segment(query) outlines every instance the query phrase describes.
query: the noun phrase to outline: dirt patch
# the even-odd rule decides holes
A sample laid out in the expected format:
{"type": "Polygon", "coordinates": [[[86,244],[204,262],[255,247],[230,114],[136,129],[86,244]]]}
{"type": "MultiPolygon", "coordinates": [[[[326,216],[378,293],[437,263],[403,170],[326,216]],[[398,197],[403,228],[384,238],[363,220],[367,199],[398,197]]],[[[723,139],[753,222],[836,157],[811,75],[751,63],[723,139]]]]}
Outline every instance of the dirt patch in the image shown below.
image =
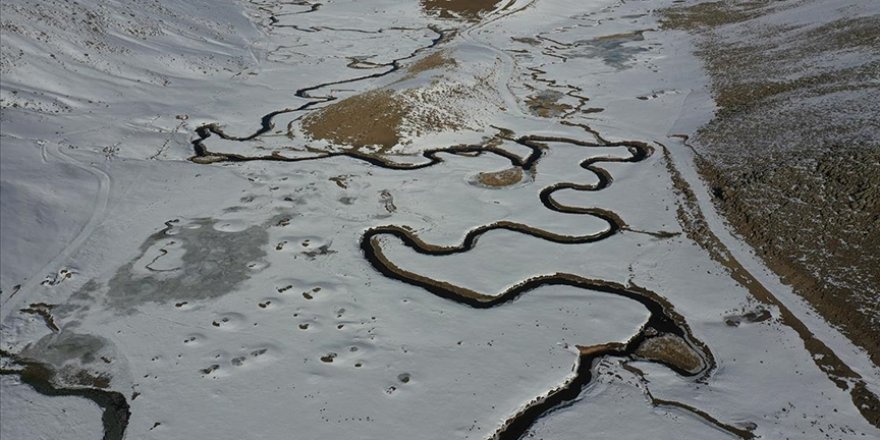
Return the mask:
{"type": "Polygon", "coordinates": [[[661,27],[665,29],[679,29],[690,30],[708,27],[715,27],[732,23],[741,22],[762,15],[764,9],[770,2],[766,0],[757,0],[753,1],[723,1],[699,3],[683,7],[674,7],[662,11],[661,27]]]}
{"type": "Polygon", "coordinates": [[[380,89],[353,96],[334,103],[315,112],[304,118],[302,125],[304,132],[314,139],[326,140],[336,144],[353,146],[359,148],[370,146],[379,146],[384,152],[400,142],[400,128],[408,109],[406,103],[391,90],[380,89]]]}
{"type": "Polygon", "coordinates": [[[110,387],[111,377],[105,374],[93,374],[87,371],[81,370],[76,371],[63,371],[60,373],[64,375],[63,383],[73,384],[79,386],[103,389],[107,389],[110,387]]]}
{"type": "Polygon", "coordinates": [[[560,116],[571,110],[573,106],[558,102],[566,96],[560,92],[552,90],[546,90],[530,96],[525,101],[530,112],[535,115],[546,118],[551,118],[560,116]]]}
{"type": "Polygon", "coordinates": [[[432,70],[442,68],[448,68],[456,66],[457,62],[453,59],[447,56],[446,51],[438,51],[417,61],[408,67],[407,71],[411,74],[417,74],[428,70],[432,70]]]}
{"type": "Polygon", "coordinates": [[[772,314],[768,310],[759,307],[756,310],[745,312],[741,314],[729,315],[724,318],[725,324],[731,327],[737,327],[744,323],[757,323],[766,321],[772,318],[772,314]]]}
{"type": "Polygon", "coordinates": [[[777,14],[772,22],[760,20],[763,15],[788,7],[814,6],[820,2],[737,1],[704,3],[663,10],[663,27],[698,31],[698,53],[711,77],[713,95],[720,108],[712,122],[698,132],[692,143],[700,155],[698,171],[711,186],[715,203],[732,227],[753,247],[766,264],[831,323],[868,352],[874,364],[880,365],[880,236],[880,132],[873,115],[880,114],[880,91],[875,84],[880,72],[880,16],[824,17],[809,25],[782,22],[777,14]]]}
{"type": "Polygon", "coordinates": [[[477,184],[488,187],[499,188],[513,185],[520,182],[523,177],[523,173],[522,168],[516,167],[512,167],[510,168],[493,172],[483,172],[478,174],[475,180],[477,184]]]}
{"type": "Polygon", "coordinates": [[[846,333],[853,341],[866,349],[874,362],[880,365],[880,305],[877,299],[880,294],[880,188],[875,182],[880,173],[880,148],[854,148],[836,147],[824,151],[804,152],[785,158],[786,154],[763,163],[752,163],[723,168],[703,160],[699,168],[712,186],[715,201],[731,224],[757,252],[772,270],[778,274],[827,319],[846,333]]]}
{"type": "Polygon", "coordinates": [[[52,309],[55,308],[55,305],[43,303],[32,303],[29,307],[20,309],[20,312],[33,315],[36,315],[42,318],[46,326],[52,331],[58,333],[60,330],[52,314],[52,309]]]}
{"type": "MultiPolygon", "coordinates": [[[[432,80],[429,85],[397,91],[389,89],[372,90],[335,102],[308,115],[302,120],[301,129],[311,139],[327,141],[335,145],[351,147],[361,154],[374,155],[387,155],[397,145],[405,145],[411,143],[411,138],[433,133],[463,129],[468,116],[458,103],[475,98],[474,91],[462,84],[450,81],[442,74],[432,74],[432,80]]],[[[416,71],[427,71],[437,67],[455,65],[454,61],[446,61],[441,54],[435,58],[422,60],[422,64],[414,67],[416,71]]]]}
{"type": "Polygon", "coordinates": [[[532,46],[536,46],[537,47],[542,45],[541,41],[535,38],[531,37],[511,37],[511,40],[517,42],[527,44],[532,46]]]}
{"type": "Polygon", "coordinates": [[[501,0],[420,0],[420,4],[423,10],[427,13],[440,16],[441,18],[460,19],[471,21],[478,21],[485,13],[494,10],[501,0]]]}
{"type": "Polygon", "coordinates": [[[648,339],[641,344],[634,353],[642,358],[663,363],[690,373],[695,373],[700,371],[704,365],[701,358],[684,340],[677,336],[673,335],[664,335],[648,339]]]}
{"type": "Polygon", "coordinates": [[[678,197],[677,218],[686,235],[706,251],[710,257],[724,267],[735,281],[748,290],[753,297],[762,303],[775,306],[779,312],[780,321],[795,331],[803,342],[805,349],[812,354],[815,363],[838,388],[850,391],[853,402],[864,418],[875,426],[880,426],[880,399],[868,390],[863,379],[837,356],[828,346],[814,336],[807,326],[799,319],[746,269],[742,265],[710,229],[700,209],[696,196],[687,181],[683,179],[671,160],[668,150],[664,147],[664,156],[675,193],[678,197]]]}

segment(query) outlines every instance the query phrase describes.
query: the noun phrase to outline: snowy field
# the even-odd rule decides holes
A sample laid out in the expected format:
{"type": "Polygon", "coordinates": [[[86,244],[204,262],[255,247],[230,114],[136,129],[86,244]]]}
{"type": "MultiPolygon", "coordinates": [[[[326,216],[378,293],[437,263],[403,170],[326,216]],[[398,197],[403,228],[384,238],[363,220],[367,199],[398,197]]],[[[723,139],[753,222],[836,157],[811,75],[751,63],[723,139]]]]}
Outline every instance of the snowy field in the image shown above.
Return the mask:
{"type": "Polygon", "coordinates": [[[609,0],[397,1],[6,1],[2,3],[1,166],[2,204],[0,435],[4,438],[137,439],[584,439],[863,439],[880,437],[880,368],[765,269],[715,213],[684,139],[711,118],[714,105],[688,33],[661,30],[654,10],[674,3],[609,0]]]}

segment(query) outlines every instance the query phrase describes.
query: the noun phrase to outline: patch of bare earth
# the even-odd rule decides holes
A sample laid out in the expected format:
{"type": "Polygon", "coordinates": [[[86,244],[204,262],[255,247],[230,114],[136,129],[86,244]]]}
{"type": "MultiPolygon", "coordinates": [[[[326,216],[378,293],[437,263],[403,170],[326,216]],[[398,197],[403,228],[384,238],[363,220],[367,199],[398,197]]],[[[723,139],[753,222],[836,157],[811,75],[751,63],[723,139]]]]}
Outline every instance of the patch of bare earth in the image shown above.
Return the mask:
{"type": "Polygon", "coordinates": [[[304,133],[312,139],[326,141],[339,146],[350,147],[364,154],[389,154],[396,145],[410,145],[412,138],[432,133],[461,130],[469,127],[465,122],[472,118],[462,106],[463,102],[484,102],[490,100],[484,96],[487,90],[492,90],[484,78],[476,77],[477,87],[456,80],[454,70],[460,64],[445,51],[438,51],[416,61],[408,67],[404,76],[387,88],[372,90],[337,101],[310,114],[302,120],[301,127],[304,133]],[[405,80],[411,79],[418,75],[428,80],[414,87],[406,88],[405,80]],[[389,87],[403,87],[395,90],[389,87]]]}
{"type": "Polygon", "coordinates": [[[698,372],[703,366],[702,360],[696,352],[683,340],[679,337],[674,335],[663,335],[648,339],[639,346],[635,353],[642,358],[661,362],[668,365],[671,365],[681,370],[693,373],[698,372]]]}
{"type": "Polygon", "coordinates": [[[380,89],[353,96],[334,103],[311,114],[303,119],[302,126],[304,132],[312,138],[326,140],[339,145],[348,145],[358,148],[370,146],[379,146],[385,152],[400,142],[400,128],[404,117],[408,111],[408,104],[391,90],[380,89]]]}
{"type": "Polygon", "coordinates": [[[450,58],[446,52],[441,50],[433,53],[432,54],[422,58],[415,62],[406,69],[412,75],[418,74],[429,70],[433,70],[443,68],[450,68],[456,66],[457,62],[452,58],[450,58]]]}
{"type": "Polygon", "coordinates": [[[498,188],[514,185],[522,180],[523,176],[522,168],[515,167],[493,172],[483,172],[478,174],[475,181],[480,185],[489,187],[498,188]]]}
{"type": "Polygon", "coordinates": [[[735,1],[687,4],[662,11],[664,27],[697,32],[699,53],[711,78],[713,94],[720,108],[713,121],[698,132],[692,142],[699,155],[698,170],[711,186],[716,205],[729,222],[775,272],[822,315],[868,353],[874,363],[880,366],[880,127],[875,120],[880,111],[880,49],[880,16],[818,17],[815,24],[764,22],[761,17],[785,8],[808,6],[816,1],[799,2],[735,1]]]}
{"type": "Polygon", "coordinates": [[[537,116],[548,118],[557,117],[566,113],[573,109],[571,105],[559,102],[565,95],[560,92],[550,90],[546,90],[530,96],[525,101],[526,105],[531,113],[537,116]]]}
{"type": "Polygon", "coordinates": [[[429,13],[438,15],[443,18],[448,18],[463,19],[471,21],[477,21],[485,13],[493,10],[501,0],[419,0],[423,10],[429,13]]]}

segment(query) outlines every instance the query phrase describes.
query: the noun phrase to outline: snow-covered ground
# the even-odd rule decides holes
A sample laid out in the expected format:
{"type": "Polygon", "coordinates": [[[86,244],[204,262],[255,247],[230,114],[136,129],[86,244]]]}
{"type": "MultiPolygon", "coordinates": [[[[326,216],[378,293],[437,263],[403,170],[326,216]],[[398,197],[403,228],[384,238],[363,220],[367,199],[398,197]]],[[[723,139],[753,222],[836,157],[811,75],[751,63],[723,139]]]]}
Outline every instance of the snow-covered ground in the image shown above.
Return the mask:
{"type": "Polygon", "coordinates": [[[766,274],[712,212],[679,134],[690,134],[712,116],[713,104],[687,34],[660,31],[652,10],[671,3],[600,0],[475,2],[461,10],[461,2],[334,1],[325,3],[252,1],[68,2],[7,0],[2,4],[1,173],[2,438],[92,438],[121,424],[126,438],[482,439],[527,436],[550,439],[611,438],[876,438],[880,433],[853,402],[852,387],[880,393],[880,372],[866,357],[766,274]],[[681,223],[682,197],[671,168],[689,182],[713,232],[781,301],[771,304],[757,298],[695,241],[681,223]],[[338,130],[392,130],[400,140],[389,149],[317,138],[308,123],[365,101],[367,125],[347,117],[338,130]],[[791,320],[800,320],[854,373],[831,373],[791,320]],[[555,389],[574,390],[557,405],[543,405],[563,394],[555,389]],[[393,106],[370,108],[376,95],[393,106]]]}

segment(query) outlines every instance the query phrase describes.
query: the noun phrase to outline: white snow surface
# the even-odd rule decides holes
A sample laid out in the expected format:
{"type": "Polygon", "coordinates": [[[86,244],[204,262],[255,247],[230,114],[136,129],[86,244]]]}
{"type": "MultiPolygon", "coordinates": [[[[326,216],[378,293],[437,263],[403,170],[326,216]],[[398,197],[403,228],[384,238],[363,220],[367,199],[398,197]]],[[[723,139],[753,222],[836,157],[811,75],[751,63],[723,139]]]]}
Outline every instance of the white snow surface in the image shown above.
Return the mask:
{"type": "MultiPolygon", "coordinates": [[[[614,211],[635,231],[680,233],[675,193],[656,140],[668,146],[687,179],[697,183],[684,145],[670,134],[689,133],[711,118],[712,102],[687,34],[659,32],[653,9],[672,3],[604,0],[503,1],[477,23],[427,15],[416,2],[343,0],[324,3],[252,1],[3,1],[2,10],[0,213],[2,350],[30,355],[57,367],[101,369],[132,406],[126,438],[485,439],[529,402],[572,377],[580,346],[629,341],[650,315],[640,303],[611,294],[563,286],[544,286],[496,308],[474,309],[382,275],[365,260],[359,241],[367,228],[388,225],[409,226],[428,244],[458,245],[468,230],[505,219],[567,236],[600,233],[608,225],[592,216],[550,212],[538,199],[539,190],[557,182],[598,183],[598,177],[578,164],[589,157],[628,157],[625,147],[585,147],[550,141],[533,174],[507,188],[474,185],[475,175],[510,167],[509,161],[491,153],[473,157],[440,153],[443,163],[416,170],[392,170],[344,156],[301,162],[259,161],[202,165],[191,162],[196,127],[215,122],[227,135],[245,137],[259,129],[262,115],[310,102],[295,91],[330,82],[309,95],[341,98],[381,87],[442,89],[459,84],[478,91],[469,99],[452,100],[456,111],[468,116],[466,128],[413,135],[395,150],[395,162],[422,162],[425,149],[478,142],[506,127],[516,134],[596,140],[583,129],[529,113],[526,97],[553,89],[574,109],[581,95],[602,112],[574,112],[565,120],[589,125],[607,139],[645,141],[659,150],[640,163],[600,163],[614,181],[604,191],[560,191],[553,196],[561,204],[614,211]],[[408,79],[405,69],[360,81],[341,82],[389,70],[347,68],[353,60],[406,65],[443,48],[461,65],[433,83],[431,71],[408,79]],[[70,357],[47,350],[40,343],[62,335],[90,335],[110,362],[70,357]],[[55,336],[40,316],[19,311],[37,302],[49,304],[60,331],[55,336]],[[614,45],[598,37],[639,33],[614,45]],[[430,48],[439,30],[451,31],[449,40],[430,48]]],[[[380,238],[384,254],[402,269],[491,295],[534,276],[560,272],[646,288],[667,299],[718,363],[707,378],[687,378],[660,364],[633,361],[645,377],[623,368],[619,358],[603,358],[577,400],[540,418],[526,435],[550,439],[611,438],[704,439],[737,437],[688,410],[652,404],[648,395],[694,407],[723,423],[765,438],[880,439],[880,432],[861,417],[847,392],[838,388],[816,365],[796,333],[776,319],[728,327],[724,317],[757,308],[749,293],[683,233],[667,239],[630,231],[590,244],[560,244],[510,231],[496,230],[483,234],[472,251],[444,256],[420,255],[393,237],[380,238]]],[[[12,376],[2,376],[2,438],[95,438],[101,436],[100,410],[87,399],[39,395],[12,376]]],[[[213,153],[314,155],[343,148],[306,140],[296,126],[304,111],[279,114],[272,130],[245,143],[211,136],[203,142],[213,153]]],[[[880,388],[878,368],[831,328],[816,330],[875,390],[880,388]]],[[[701,202],[715,230],[724,230],[704,197],[701,202]]],[[[809,310],[791,294],[783,295],[802,316],[809,310]]],[[[731,248],[743,245],[724,234],[731,248]]]]}

